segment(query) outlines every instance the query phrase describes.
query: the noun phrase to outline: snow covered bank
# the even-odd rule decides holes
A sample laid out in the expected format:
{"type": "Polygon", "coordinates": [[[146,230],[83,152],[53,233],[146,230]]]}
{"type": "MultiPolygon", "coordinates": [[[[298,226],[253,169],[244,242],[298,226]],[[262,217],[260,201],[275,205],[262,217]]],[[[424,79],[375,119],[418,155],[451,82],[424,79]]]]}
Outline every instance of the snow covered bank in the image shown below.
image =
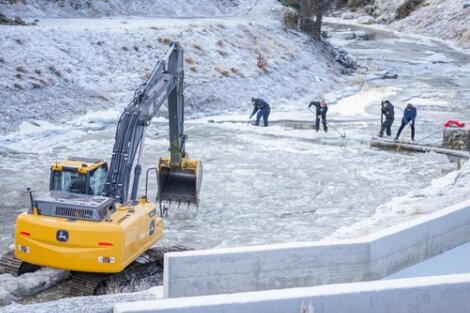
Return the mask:
{"type": "Polygon", "coordinates": [[[24,305],[16,303],[0,308],[1,313],[28,313],[32,312],[39,313],[84,313],[95,313],[112,312],[113,305],[117,303],[124,302],[151,300],[162,299],[162,287],[154,287],[142,292],[134,293],[125,293],[113,295],[83,297],[69,298],[37,304],[24,305]]]}
{"type": "Polygon", "coordinates": [[[466,162],[460,170],[454,171],[442,177],[433,180],[429,186],[420,190],[411,190],[406,194],[402,196],[392,198],[389,202],[385,203],[377,208],[375,213],[370,217],[353,225],[339,229],[330,236],[324,238],[327,240],[335,238],[342,239],[358,238],[372,233],[389,226],[394,225],[410,218],[436,211],[446,204],[450,204],[466,200],[470,198],[470,162],[466,162]]]}
{"type": "Polygon", "coordinates": [[[464,1],[448,0],[427,0],[423,5],[419,6],[417,10],[413,12],[407,17],[391,24],[391,28],[407,33],[418,33],[458,43],[462,48],[470,49],[470,7],[464,8],[464,1]]]}
{"type": "Polygon", "coordinates": [[[56,270],[47,268],[43,268],[36,272],[24,274],[18,277],[15,277],[10,274],[0,274],[0,306],[5,305],[28,296],[30,296],[47,289],[55,285],[64,281],[69,276],[69,272],[56,270]]]}
{"type": "Polygon", "coordinates": [[[375,22],[383,22],[389,25],[390,28],[409,34],[419,34],[452,42],[466,49],[470,49],[470,7],[467,0],[425,0],[421,1],[411,0],[377,0],[370,1],[372,4],[365,5],[361,13],[348,13],[344,16],[359,17],[368,18],[375,22]],[[371,14],[374,18],[366,14],[371,14]]]}

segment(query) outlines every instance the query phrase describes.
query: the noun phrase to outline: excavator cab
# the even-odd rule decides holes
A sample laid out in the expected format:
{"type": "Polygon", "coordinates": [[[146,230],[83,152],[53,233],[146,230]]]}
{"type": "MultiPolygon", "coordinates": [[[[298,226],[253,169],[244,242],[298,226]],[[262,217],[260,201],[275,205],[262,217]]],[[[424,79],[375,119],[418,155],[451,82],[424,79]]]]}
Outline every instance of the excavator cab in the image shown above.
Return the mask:
{"type": "Polygon", "coordinates": [[[56,162],[51,168],[50,183],[50,190],[61,191],[79,194],[93,195],[97,196],[102,194],[104,189],[108,168],[107,162],[102,160],[95,160],[79,158],[69,158],[69,159],[56,162]]]}
{"type": "Polygon", "coordinates": [[[169,202],[188,204],[199,205],[199,193],[202,177],[202,163],[197,160],[189,160],[186,154],[182,159],[180,166],[172,166],[171,161],[169,157],[164,157],[160,158],[158,168],[159,177],[158,180],[158,191],[157,200],[160,202],[164,201],[169,202]]]}

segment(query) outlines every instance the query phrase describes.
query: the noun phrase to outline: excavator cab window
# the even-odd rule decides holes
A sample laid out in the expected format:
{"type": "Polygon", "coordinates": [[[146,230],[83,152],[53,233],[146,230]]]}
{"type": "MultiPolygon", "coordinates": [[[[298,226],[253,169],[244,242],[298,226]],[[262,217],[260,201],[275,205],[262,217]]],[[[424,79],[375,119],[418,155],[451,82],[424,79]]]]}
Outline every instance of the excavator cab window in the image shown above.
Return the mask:
{"type": "Polygon", "coordinates": [[[107,164],[103,164],[102,166],[95,169],[84,174],[79,173],[74,169],[65,169],[61,171],[52,171],[51,178],[51,190],[64,191],[73,193],[93,195],[102,195],[105,184],[107,173],[107,164]]]}
{"type": "Polygon", "coordinates": [[[107,166],[102,166],[89,173],[89,177],[90,189],[89,187],[90,194],[95,195],[102,195],[104,188],[106,180],[107,172],[107,166]]]}
{"type": "Polygon", "coordinates": [[[86,174],[81,174],[76,171],[70,170],[65,170],[61,171],[52,171],[52,183],[51,190],[65,191],[75,193],[85,194],[86,188],[86,174]]]}

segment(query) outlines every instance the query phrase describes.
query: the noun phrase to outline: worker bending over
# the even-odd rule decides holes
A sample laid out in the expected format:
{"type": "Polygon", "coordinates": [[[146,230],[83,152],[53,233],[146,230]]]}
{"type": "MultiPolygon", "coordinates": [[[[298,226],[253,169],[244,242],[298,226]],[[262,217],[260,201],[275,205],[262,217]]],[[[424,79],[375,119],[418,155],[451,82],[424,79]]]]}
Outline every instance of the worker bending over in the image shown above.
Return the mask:
{"type": "Polygon", "coordinates": [[[415,141],[414,136],[415,138],[415,120],[417,116],[417,110],[410,102],[405,109],[403,115],[400,128],[399,129],[396,136],[395,141],[398,140],[399,137],[404,127],[408,124],[410,125],[411,129],[411,137],[412,141],[415,141]]]}
{"type": "Polygon", "coordinates": [[[315,128],[316,132],[318,132],[320,124],[320,119],[322,120],[323,128],[326,133],[328,130],[327,122],[326,118],[326,114],[328,110],[328,107],[324,99],[321,99],[320,102],[314,101],[311,102],[308,107],[310,109],[311,105],[316,107],[316,114],[315,112],[316,117],[315,124],[315,128]]]}
{"type": "Polygon", "coordinates": [[[260,121],[261,117],[263,117],[264,126],[267,127],[268,125],[268,118],[270,113],[270,109],[271,109],[268,103],[262,99],[253,97],[252,96],[251,101],[254,107],[251,116],[250,114],[250,119],[255,115],[253,114],[257,113],[255,125],[258,126],[260,121]]]}
{"type": "Polygon", "coordinates": [[[379,137],[383,137],[385,130],[387,135],[387,136],[391,136],[391,127],[394,121],[394,107],[390,101],[388,100],[384,100],[386,101],[382,101],[382,106],[381,111],[383,116],[384,115],[386,120],[382,123],[381,128],[379,133],[379,137]]]}

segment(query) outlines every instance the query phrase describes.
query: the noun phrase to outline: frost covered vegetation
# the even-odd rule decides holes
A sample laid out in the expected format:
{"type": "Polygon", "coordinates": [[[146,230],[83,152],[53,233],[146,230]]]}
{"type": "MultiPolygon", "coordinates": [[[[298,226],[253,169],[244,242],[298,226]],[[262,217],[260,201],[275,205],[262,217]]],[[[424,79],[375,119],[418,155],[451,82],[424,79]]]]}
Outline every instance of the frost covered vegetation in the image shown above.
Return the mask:
{"type": "MultiPolygon", "coordinates": [[[[0,132],[5,133],[17,130],[17,126],[24,120],[44,119],[55,122],[60,122],[89,110],[117,105],[121,106],[129,101],[134,90],[150,72],[158,57],[163,56],[169,43],[174,40],[183,43],[186,55],[186,100],[188,116],[197,116],[217,112],[237,111],[245,107],[250,96],[269,96],[277,98],[297,98],[306,95],[315,96],[334,85],[338,71],[334,62],[321,54],[315,44],[304,35],[287,31],[282,27],[279,16],[282,7],[273,1],[262,1],[255,6],[248,0],[237,5],[220,2],[200,1],[190,5],[183,1],[159,1],[152,5],[147,1],[136,2],[135,6],[126,7],[127,2],[121,1],[99,2],[95,3],[125,7],[129,10],[123,13],[117,9],[116,13],[132,14],[136,10],[165,17],[157,19],[114,18],[61,20],[42,18],[36,27],[3,27],[0,36],[2,43],[0,75],[5,78],[0,81],[0,92],[10,101],[0,121],[0,132]],[[182,19],[171,19],[186,14],[205,18],[182,19]],[[262,19],[256,17],[260,8],[264,8],[266,18],[262,19]],[[230,17],[219,17],[230,13],[230,17]]],[[[69,16],[71,11],[83,16],[91,15],[91,8],[69,11],[70,6],[61,7],[58,3],[47,1],[41,14],[69,16]]],[[[37,14],[34,3],[29,1],[27,6],[19,4],[4,11],[37,14]]],[[[106,9],[100,8],[99,12],[104,15],[106,9]]]]}

